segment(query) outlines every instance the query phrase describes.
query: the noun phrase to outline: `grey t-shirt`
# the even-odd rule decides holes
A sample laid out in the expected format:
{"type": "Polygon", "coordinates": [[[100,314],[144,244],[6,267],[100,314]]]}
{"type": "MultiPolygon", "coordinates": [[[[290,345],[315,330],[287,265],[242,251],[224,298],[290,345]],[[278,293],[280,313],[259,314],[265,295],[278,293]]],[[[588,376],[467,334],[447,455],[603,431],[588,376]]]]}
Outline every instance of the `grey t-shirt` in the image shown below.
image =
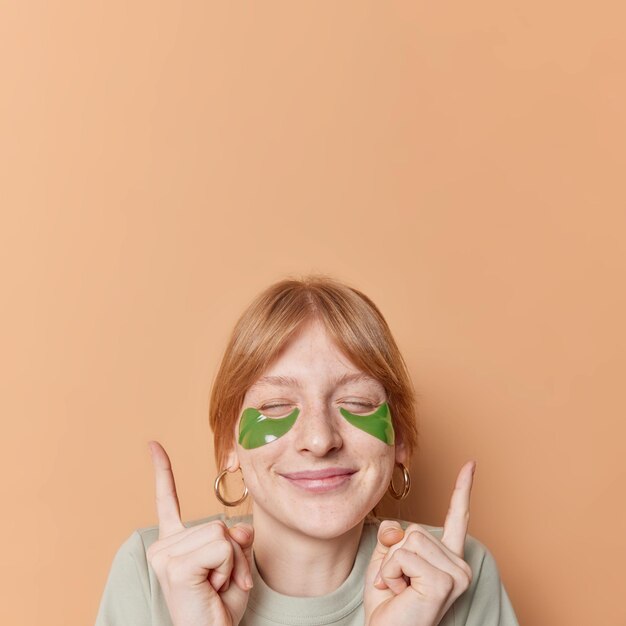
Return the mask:
{"type": "MultiPolygon", "coordinates": [[[[315,597],[294,597],[277,593],[265,584],[254,563],[252,573],[254,586],[250,592],[248,606],[239,626],[364,626],[364,614],[362,601],[365,573],[376,543],[377,530],[381,520],[368,518],[365,523],[356,559],[348,578],[333,593],[315,597]]],[[[168,609],[156,575],[146,559],[146,550],[158,537],[158,526],[135,530],[122,545],[115,556],[103,594],[95,626],[172,626],[168,609]]],[[[470,587],[459,597],[441,622],[439,626],[519,626],[506,592],[501,582],[495,561],[485,546],[469,535],[466,541],[464,557],[472,569],[473,579],[470,587]]],[[[220,519],[230,526],[243,519],[216,515],[185,524],[191,526],[220,519]]],[[[441,538],[442,528],[422,525],[437,538],[441,538]]],[[[410,522],[399,521],[405,528],[410,522]]],[[[250,523],[251,518],[243,518],[250,523]]]]}

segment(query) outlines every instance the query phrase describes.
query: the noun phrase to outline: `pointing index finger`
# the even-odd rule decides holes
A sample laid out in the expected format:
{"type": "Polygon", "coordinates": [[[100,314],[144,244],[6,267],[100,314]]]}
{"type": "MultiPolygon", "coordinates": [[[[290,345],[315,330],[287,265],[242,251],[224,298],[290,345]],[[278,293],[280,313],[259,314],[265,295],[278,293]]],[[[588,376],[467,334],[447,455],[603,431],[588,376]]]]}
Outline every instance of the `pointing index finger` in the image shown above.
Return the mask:
{"type": "Polygon", "coordinates": [[[469,521],[470,495],[473,482],[473,477],[476,465],[475,461],[470,461],[462,467],[457,478],[454,490],[451,499],[443,530],[442,543],[458,556],[463,557],[465,542],[469,521]]]}
{"type": "Polygon", "coordinates": [[[155,476],[156,504],[159,527],[159,540],[167,537],[185,528],[181,520],[179,503],[172,469],[170,460],[164,448],[156,441],[148,442],[155,476]]]}

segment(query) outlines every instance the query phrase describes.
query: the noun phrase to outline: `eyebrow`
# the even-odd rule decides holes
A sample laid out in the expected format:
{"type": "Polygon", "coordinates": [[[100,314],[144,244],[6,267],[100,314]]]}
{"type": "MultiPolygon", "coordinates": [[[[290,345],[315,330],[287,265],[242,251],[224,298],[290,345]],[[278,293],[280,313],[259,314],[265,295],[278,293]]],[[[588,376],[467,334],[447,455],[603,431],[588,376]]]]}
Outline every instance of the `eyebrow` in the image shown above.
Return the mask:
{"type": "MultiPolygon", "coordinates": [[[[270,376],[263,376],[250,387],[250,389],[262,386],[267,386],[272,385],[277,386],[302,388],[302,383],[297,378],[286,376],[270,376]]],[[[352,374],[345,374],[334,380],[334,384],[339,386],[354,382],[372,382],[380,384],[379,381],[364,373],[356,373],[352,374]]]]}

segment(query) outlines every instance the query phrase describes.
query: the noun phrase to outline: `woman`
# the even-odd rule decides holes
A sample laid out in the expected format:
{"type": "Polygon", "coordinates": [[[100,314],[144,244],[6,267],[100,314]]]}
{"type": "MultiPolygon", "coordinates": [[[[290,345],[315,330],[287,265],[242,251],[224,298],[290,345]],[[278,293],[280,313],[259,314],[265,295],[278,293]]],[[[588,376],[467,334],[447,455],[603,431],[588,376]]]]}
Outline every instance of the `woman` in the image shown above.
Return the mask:
{"type": "Polygon", "coordinates": [[[223,469],[215,483],[216,495],[227,504],[220,488],[228,473],[241,472],[252,503],[252,515],[238,523],[219,515],[186,526],[182,523],[171,465],[164,449],[156,442],[149,442],[156,479],[158,526],[136,531],[117,552],[102,599],[96,626],[271,626],[275,625],[396,626],[513,626],[518,625],[493,559],[484,546],[467,535],[470,493],[475,465],[469,461],[460,470],[443,529],[393,520],[380,521],[370,514],[389,487],[394,497],[405,497],[411,484],[406,468],[416,443],[413,391],[406,368],[386,322],[372,301],[362,293],[329,278],[314,276],[299,280],[283,280],[267,288],[246,310],[235,327],[213,387],[209,412],[218,467],[223,469]],[[400,468],[405,486],[400,491],[391,483],[394,467],[400,468]]]}

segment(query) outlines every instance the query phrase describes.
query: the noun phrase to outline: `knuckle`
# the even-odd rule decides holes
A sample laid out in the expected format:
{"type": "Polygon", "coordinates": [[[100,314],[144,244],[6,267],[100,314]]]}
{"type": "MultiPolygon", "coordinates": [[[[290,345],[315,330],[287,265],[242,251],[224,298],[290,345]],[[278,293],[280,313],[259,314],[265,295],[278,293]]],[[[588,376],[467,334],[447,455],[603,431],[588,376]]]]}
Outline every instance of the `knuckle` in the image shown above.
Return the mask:
{"type": "Polygon", "coordinates": [[[427,545],[429,545],[429,541],[423,532],[417,530],[410,533],[408,542],[409,540],[411,545],[418,549],[423,548],[427,545]]]}
{"type": "Polygon", "coordinates": [[[465,573],[463,573],[460,577],[459,587],[461,591],[462,592],[466,591],[469,587],[471,583],[471,577],[469,576],[465,573]]]}
{"type": "Polygon", "coordinates": [[[393,562],[397,562],[403,559],[403,548],[398,548],[391,553],[386,556],[382,563],[380,567],[380,573],[383,574],[387,573],[393,562]]]}
{"type": "Polygon", "coordinates": [[[200,532],[206,533],[209,536],[223,536],[227,530],[227,526],[223,521],[219,520],[215,520],[210,522],[203,526],[202,530],[200,532]]]}
{"type": "Polygon", "coordinates": [[[216,539],[215,543],[218,548],[228,554],[231,554],[233,551],[233,546],[231,542],[227,539],[226,538],[216,539]]]}
{"type": "Polygon", "coordinates": [[[440,572],[437,578],[438,578],[436,587],[438,591],[442,595],[447,597],[453,589],[455,584],[455,580],[452,575],[451,575],[446,572],[440,572]]]}
{"type": "Polygon", "coordinates": [[[472,582],[473,577],[472,575],[472,571],[470,567],[466,565],[466,567],[461,568],[459,576],[459,586],[463,591],[467,590],[470,586],[472,582]]]}
{"type": "Polygon", "coordinates": [[[218,555],[222,558],[224,563],[228,563],[234,560],[234,551],[232,543],[226,539],[218,539],[213,542],[213,549],[216,555],[218,555]]]}
{"type": "Polygon", "coordinates": [[[406,562],[407,557],[409,557],[412,553],[412,551],[402,547],[396,550],[393,554],[390,560],[394,560],[399,563],[406,562]]]}
{"type": "Polygon", "coordinates": [[[227,531],[227,526],[222,522],[218,522],[216,523],[211,523],[204,527],[199,531],[208,540],[216,540],[219,538],[225,538],[227,531]]]}

